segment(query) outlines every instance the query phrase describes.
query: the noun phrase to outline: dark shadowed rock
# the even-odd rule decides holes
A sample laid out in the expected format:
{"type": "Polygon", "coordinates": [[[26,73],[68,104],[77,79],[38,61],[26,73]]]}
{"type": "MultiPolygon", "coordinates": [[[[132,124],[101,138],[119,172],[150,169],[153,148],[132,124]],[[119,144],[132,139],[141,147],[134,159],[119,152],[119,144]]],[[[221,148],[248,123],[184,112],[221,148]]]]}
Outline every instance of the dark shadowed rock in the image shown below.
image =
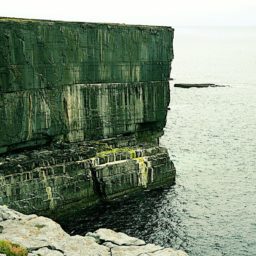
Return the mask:
{"type": "Polygon", "coordinates": [[[193,84],[183,83],[178,83],[173,85],[175,86],[173,87],[186,88],[200,88],[215,87],[226,87],[226,85],[220,85],[209,83],[197,83],[193,84]]]}

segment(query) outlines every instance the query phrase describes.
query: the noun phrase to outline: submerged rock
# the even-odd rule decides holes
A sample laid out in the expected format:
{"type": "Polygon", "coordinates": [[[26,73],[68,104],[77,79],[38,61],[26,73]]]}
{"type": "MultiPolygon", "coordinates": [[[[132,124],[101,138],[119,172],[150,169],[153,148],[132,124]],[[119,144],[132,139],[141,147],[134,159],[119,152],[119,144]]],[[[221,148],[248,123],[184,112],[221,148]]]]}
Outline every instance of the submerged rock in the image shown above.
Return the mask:
{"type": "Polygon", "coordinates": [[[209,83],[197,83],[193,84],[183,83],[177,83],[179,84],[174,84],[174,87],[185,88],[194,88],[192,87],[199,88],[215,87],[226,87],[226,85],[220,85],[209,83]]]}
{"type": "Polygon", "coordinates": [[[34,215],[25,215],[10,209],[4,206],[0,206],[0,215],[6,217],[0,221],[0,225],[4,228],[0,236],[0,240],[7,240],[20,245],[28,249],[30,256],[97,256],[152,256],[188,256],[185,252],[169,248],[165,248],[152,244],[147,244],[142,240],[129,236],[123,233],[113,231],[109,229],[99,229],[93,233],[89,233],[85,236],[71,236],[62,229],[60,225],[48,218],[34,215]]]}

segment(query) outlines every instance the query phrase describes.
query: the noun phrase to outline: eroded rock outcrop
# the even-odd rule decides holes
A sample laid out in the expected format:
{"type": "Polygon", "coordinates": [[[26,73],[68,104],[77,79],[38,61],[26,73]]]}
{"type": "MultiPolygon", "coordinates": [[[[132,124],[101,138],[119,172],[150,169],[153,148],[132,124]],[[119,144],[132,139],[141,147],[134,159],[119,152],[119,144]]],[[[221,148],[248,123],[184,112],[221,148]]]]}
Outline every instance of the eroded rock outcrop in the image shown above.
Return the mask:
{"type": "Polygon", "coordinates": [[[50,219],[43,217],[39,217],[35,215],[25,215],[15,211],[11,210],[4,206],[0,206],[0,225],[2,228],[0,234],[0,240],[8,240],[27,248],[29,252],[28,256],[97,256],[149,256],[188,256],[185,252],[169,248],[165,248],[152,244],[147,244],[142,240],[128,236],[123,233],[115,232],[109,229],[99,229],[93,233],[89,233],[85,236],[71,236],[64,232],[60,225],[50,219]]]}
{"type": "Polygon", "coordinates": [[[83,205],[90,205],[100,200],[104,200],[140,189],[175,183],[175,168],[170,160],[166,149],[159,147],[159,140],[166,122],[167,109],[169,102],[169,78],[173,54],[172,49],[173,29],[168,27],[140,26],[131,26],[115,24],[97,24],[0,18],[0,155],[0,204],[6,204],[20,211],[27,213],[50,211],[83,200],[83,205]]]}

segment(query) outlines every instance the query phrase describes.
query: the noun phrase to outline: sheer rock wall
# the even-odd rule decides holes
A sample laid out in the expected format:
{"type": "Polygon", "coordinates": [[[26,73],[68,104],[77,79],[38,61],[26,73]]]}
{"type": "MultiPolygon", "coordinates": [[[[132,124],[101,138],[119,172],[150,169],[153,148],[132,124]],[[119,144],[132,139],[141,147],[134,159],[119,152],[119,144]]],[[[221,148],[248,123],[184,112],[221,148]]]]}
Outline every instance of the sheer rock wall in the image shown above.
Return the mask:
{"type": "Polygon", "coordinates": [[[13,149],[45,144],[50,141],[57,140],[72,142],[111,137],[122,134],[139,132],[141,130],[162,130],[165,124],[166,110],[169,103],[169,89],[168,82],[172,57],[172,45],[173,29],[166,27],[155,27],[106,24],[97,24],[22,20],[1,18],[0,23],[0,123],[0,151],[5,152],[13,149]]]}
{"type": "Polygon", "coordinates": [[[172,48],[173,28],[163,27],[111,24],[101,24],[0,18],[0,155],[0,204],[7,204],[14,208],[27,213],[49,210],[84,199],[88,205],[106,197],[110,198],[152,185],[156,186],[167,183],[173,183],[175,178],[175,170],[166,150],[159,147],[159,137],[163,134],[169,102],[169,79],[173,52],[172,48]],[[98,189],[104,184],[104,193],[98,189]],[[152,156],[151,151],[156,153],[152,156]]]}

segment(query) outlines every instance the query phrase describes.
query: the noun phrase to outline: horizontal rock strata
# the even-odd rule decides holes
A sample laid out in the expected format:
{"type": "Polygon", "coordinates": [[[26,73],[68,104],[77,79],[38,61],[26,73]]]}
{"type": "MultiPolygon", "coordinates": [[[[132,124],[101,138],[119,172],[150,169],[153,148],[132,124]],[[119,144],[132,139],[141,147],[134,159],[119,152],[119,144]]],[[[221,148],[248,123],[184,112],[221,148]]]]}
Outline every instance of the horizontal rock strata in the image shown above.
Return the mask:
{"type": "Polygon", "coordinates": [[[0,158],[0,196],[1,204],[6,204],[25,213],[44,213],[52,211],[56,209],[64,210],[63,207],[75,202],[81,201],[82,207],[91,205],[103,200],[108,200],[126,193],[130,193],[140,189],[157,187],[166,184],[172,184],[175,179],[175,169],[165,148],[154,146],[144,146],[138,147],[125,145],[120,138],[119,143],[126,147],[110,148],[109,144],[99,143],[97,147],[83,143],[71,145],[70,144],[55,146],[55,148],[47,148],[40,150],[32,150],[14,155],[10,155],[0,158]]]}
{"type": "Polygon", "coordinates": [[[123,233],[115,232],[109,229],[99,229],[93,233],[89,233],[85,236],[71,236],[64,232],[60,225],[50,219],[43,217],[39,217],[35,215],[24,215],[18,212],[11,210],[4,206],[0,206],[0,240],[7,240],[20,245],[28,249],[28,256],[96,256],[151,256],[188,256],[185,252],[179,250],[175,250],[171,248],[165,248],[152,244],[147,244],[142,240],[128,236],[123,233]]]}

